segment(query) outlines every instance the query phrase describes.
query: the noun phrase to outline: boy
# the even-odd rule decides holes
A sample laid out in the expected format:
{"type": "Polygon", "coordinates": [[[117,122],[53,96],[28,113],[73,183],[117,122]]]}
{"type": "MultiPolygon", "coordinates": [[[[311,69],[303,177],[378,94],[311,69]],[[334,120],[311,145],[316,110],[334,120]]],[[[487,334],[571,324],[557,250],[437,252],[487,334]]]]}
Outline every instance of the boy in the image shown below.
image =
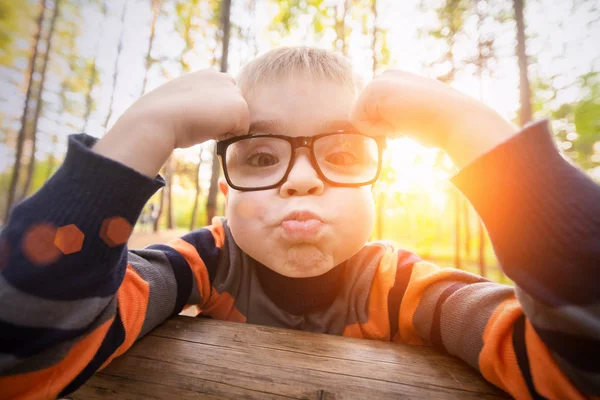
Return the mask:
{"type": "Polygon", "coordinates": [[[179,313],[185,305],[197,305],[205,315],[221,319],[414,344],[428,344],[462,358],[491,382],[519,398],[581,398],[600,395],[600,280],[600,188],[559,156],[545,122],[534,124],[519,133],[492,110],[438,82],[399,72],[388,72],[373,80],[356,100],[351,68],[346,60],[321,49],[291,48],[274,50],[247,65],[236,84],[229,76],[208,70],[179,77],[138,100],[99,142],[83,134],[71,137],[64,165],[39,192],[16,207],[2,235],[4,263],[0,283],[0,393],[2,398],[50,398],[73,392],[98,370],[171,315],[179,313]],[[505,272],[517,283],[514,289],[459,270],[438,268],[405,251],[380,243],[366,243],[373,227],[373,200],[369,189],[378,174],[382,136],[409,132],[424,143],[444,148],[462,170],[453,180],[482,215],[505,272]],[[215,220],[212,225],[165,244],[127,252],[125,242],[146,201],[164,182],[155,174],[175,148],[188,146],[217,138],[227,180],[219,182],[226,199],[227,220],[215,220]]]}

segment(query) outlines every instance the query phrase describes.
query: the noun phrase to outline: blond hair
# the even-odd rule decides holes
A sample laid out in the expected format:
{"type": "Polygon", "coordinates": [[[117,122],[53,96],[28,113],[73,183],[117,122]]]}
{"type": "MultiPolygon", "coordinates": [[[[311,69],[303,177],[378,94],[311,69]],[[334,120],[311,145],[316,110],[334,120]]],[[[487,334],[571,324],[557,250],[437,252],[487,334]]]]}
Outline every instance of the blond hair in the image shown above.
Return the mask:
{"type": "Polygon", "coordinates": [[[300,46],[296,47],[284,47],[273,49],[253,60],[244,67],[238,76],[237,83],[243,93],[249,93],[257,84],[264,83],[301,74],[314,78],[329,79],[344,85],[354,94],[356,85],[351,64],[345,57],[328,50],[308,47],[300,46]]]}

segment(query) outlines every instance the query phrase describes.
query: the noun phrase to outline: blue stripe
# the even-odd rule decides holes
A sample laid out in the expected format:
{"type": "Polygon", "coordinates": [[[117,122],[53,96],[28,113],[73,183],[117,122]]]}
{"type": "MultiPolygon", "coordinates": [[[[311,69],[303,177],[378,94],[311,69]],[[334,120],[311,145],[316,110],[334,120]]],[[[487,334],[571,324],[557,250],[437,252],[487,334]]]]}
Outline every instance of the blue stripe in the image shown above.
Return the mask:
{"type": "Polygon", "coordinates": [[[51,328],[44,328],[26,327],[15,325],[0,320],[0,353],[10,354],[20,358],[25,358],[33,356],[58,344],[79,337],[85,333],[87,328],[70,330],[51,328]]]}
{"type": "Polygon", "coordinates": [[[532,399],[537,400],[544,400],[546,398],[538,393],[533,382],[526,348],[525,329],[525,316],[521,315],[516,321],[513,328],[512,342],[518,365],[525,381],[532,399]]]}
{"type": "Polygon", "coordinates": [[[171,265],[177,284],[177,295],[175,304],[172,315],[176,315],[182,311],[192,293],[193,277],[191,268],[185,258],[178,252],[174,249],[166,245],[154,245],[147,247],[149,249],[162,251],[165,255],[171,265]]]}
{"type": "Polygon", "coordinates": [[[211,285],[216,274],[216,272],[219,262],[219,258],[221,249],[216,246],[213,234],[209,229],[200,229],[185,235],[181,238],[196,248],[207,269],[208,274],[211,285]]]}
{"type": "Polygon", "coordinates": [[[398,331],[399,315],[400,306],[409,282],[414,264],[420,260],[416,255],[404,250],[398,250],[398,257],[394,285],[390,290],[388,294],[388,316],[390,324],[390,340],[392,340],[398,331]]]}
{"type": "Polygon", "coordinates": [[[596,373],[600,372],[600,341],[590,338],[552,330],[542,329],[534,326],[537,333],[545,344],[562,358],[568,362],[573,366],[583,371],[590,373],[596,373]]]}
{"type": "Polygon", "coordinates": [[[95,355],[88,365],[84,368],[70,384],[64,388],[58,396],[60,398],[75,391],[85,383],[123,343],[125,339],[125,328],[121,319],[119,310],[117,310],[117,314],[102,343],[95,355]]]}
{"type": "Polygon", "coordinates": [[[434,348],[443,352],[448,352],[444,345],[441,333],[441,313],[442,307],[445,301],[453,294],[457,291],[466,286],[470,283],[462,282],[457,282],[447,288],[442,292],[437,301],[435,306],[432,324],[430,330],[430,341],[434,348]]]}

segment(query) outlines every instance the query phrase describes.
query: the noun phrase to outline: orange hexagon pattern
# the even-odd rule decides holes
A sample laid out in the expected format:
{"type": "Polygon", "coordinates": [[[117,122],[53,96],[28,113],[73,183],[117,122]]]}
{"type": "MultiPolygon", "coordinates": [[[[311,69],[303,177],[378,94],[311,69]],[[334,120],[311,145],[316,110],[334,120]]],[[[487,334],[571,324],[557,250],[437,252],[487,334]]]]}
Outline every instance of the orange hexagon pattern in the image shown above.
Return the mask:
{"type": "Polygon", "coordinates": [[[116,216],[118,217],[113,217],[107,218],[103,221],[100,232],[100,237],[108,246],[113,247],[125,244],[128,240],[133,230],[133,227],[125,218],[116,216]]]}
{"type": "Polygon", "coordinates": [[[47,223],[42,223],[31,226],[24,234],[21,246],[25,257],[32,263],[41,266],[50,264],[56,261],[61,256],[61,252],[54,243],[57,228],[53,224],[47,223]]]}
{"type": "Polygon", "coordinates": [[[77,252],[81,250],[84,239],[84,234],[78,229],[76,225],[71,224],[69,225],[63,226],[57,229],[56,234],[54,240],[54,245],[65,255],[77,252]]]}

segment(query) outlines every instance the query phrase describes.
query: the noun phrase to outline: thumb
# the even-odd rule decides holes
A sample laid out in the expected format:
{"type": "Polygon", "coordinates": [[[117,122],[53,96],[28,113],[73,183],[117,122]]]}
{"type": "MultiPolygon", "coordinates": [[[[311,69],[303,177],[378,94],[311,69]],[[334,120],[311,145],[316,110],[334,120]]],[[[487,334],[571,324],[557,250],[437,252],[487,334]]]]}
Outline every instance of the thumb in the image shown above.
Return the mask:
{"type": "Polygon", "coordinates": [[[350,122],[359,132],[371,136],[379,136],[390,135],[395,130],[393,126],[382,118],[379,114],[377,110],[374,102],[368,102],[368,98],[360,97],[350,114],[350,122]]]}

